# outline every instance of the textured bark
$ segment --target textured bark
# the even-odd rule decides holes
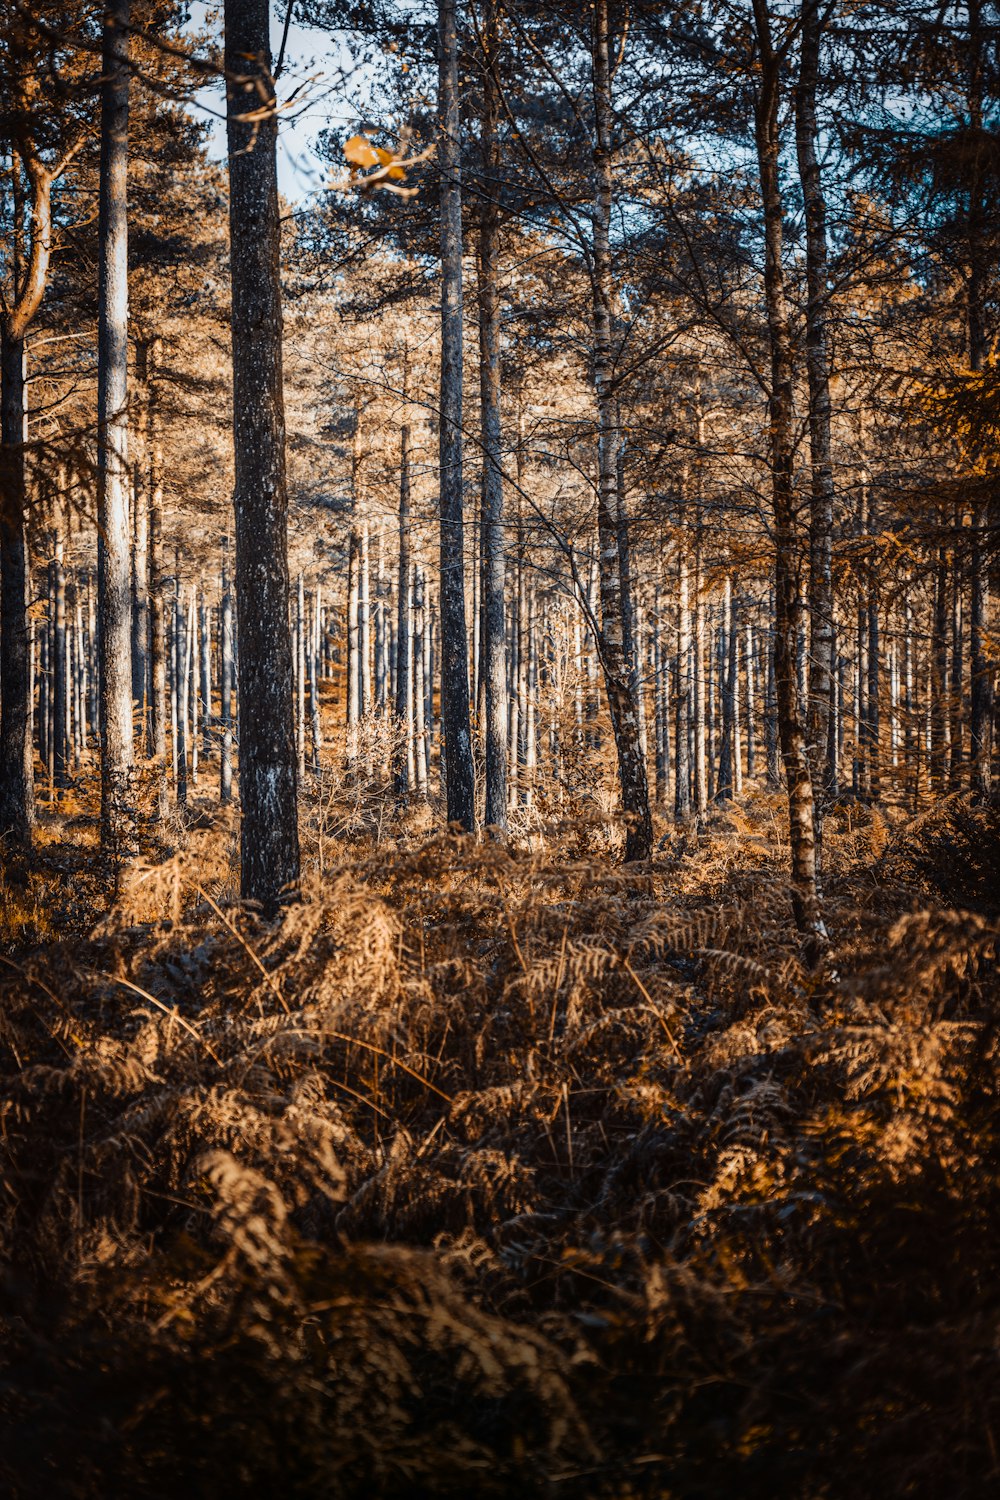
[[[439,0],[439,97],[440,223],[442,280],[440,410],[440,611],[441,633],[441,717],[448,820],[471,832],[475,825],[474,766],[471,737],[464,565],[462,451],[462,204],[460,158],[460,108],[456,0]]]
[[[359,541],[358,636],[358,661],[359,703],[362,716],[371,710],[371,634],[369,525],[366,518],[361,525]]]
[[[682,549],[678,554],[677,637],[677,671],[675,695],[675,764],[674,809],[676,818],[684,823],[690,820],[692,810],[691,797],[690,736],[692,693],[690,664],[691,658],[691,620],[688,561]]]
[[[969,605],[970,751],[972,788],[980,795],[986,795],[991,787],[994,704],[993,666],[987,648],[990,585],[988,536],[989,512],[986,500],[977,497],[972,510]],[[988,351],[985,310],[988,251],[985,239],[988,209],[981,162],[978,153],[973,158],[969,194],[968,231],[969,270],[968,285],[968,325],[969,365],[974,374],[982,371]],[[967,0],[970,45],[969,104],[970,123],[975,133],[983,129],[983,108],[985,41],[980,0]]]
[[[154,758],[156,786],[155,816],[161,820],[166,817],[168,809],[167,771],[166,641],[162,525],[163,498],[162,483],[162,439],[157,395],[156,368],[159,351],[158,340],[150,346],[148,372],[150,397],[149,418],[149,567],[149,679],[150,685],[148,739],[149,754]]]
[[[129,84],[129,0],[111,0],[105,15],[101,117],[101,147],[99,213],[98,408],[98,585],[99,607],[101,775],[101,845],[117,868],[135,854],[136,820],[132,710],[132,594],[128,451],[128,250],[127,193]]]
[[[229,540],[227,536],[223,541],[221,577],[220,628],[220,717],[222,730],[220,761],[220,802],[227,804],[232,800],[233,719],[232,714],[232,696],[234,669],[233,656],[233,609],[229,567]]]
[[[828,343],[829,275],[825,200],[817,148],[818,130],[816,106],[822,25],[820,0],[802,0],[800,68],[795,94],[797,159],[804,200],[806,236],[806,362],[809,396],[809,429],[811,472],[809,612],[811,624],[808,693],[808,740],[814,783],[819,792],[815,812],[817,841],[821,846],[823,801],[833,793],[833,774],[828,752],[833,658],[833,606],[832,549],[835,496],[831,435],[830,359]]]
[[[58,517],[53,537],[52,584],[52,630],[50,667],[52,686],[52,743],[51,778],[54,788],[65,788],[69,781],[69,749],[66,599],[63,535]]]
[[[479,359],[481,414],[482,477],[480,526],[482,557],[481,607],[482,665],[485,741],[485,825],[503,831],[507,820],[507,677],[505,617],[506,551],[503,512],[501,426],[500,305],[498,279],[499,188],[502,166],[497,128],[499,91],[497,82],[498,20],[496,0],[486,0],[483,21],[483,105],[480,131],[484,185],[479,228]]]
[[[3,430],[0,451],[0,650],[0,835],[24,844],[30,841],[35,820],[28,620],[29,566],[27,545],[25,451],[26,424],[24,338],[6,317],[0,325],[0,421]]]
[[[765,298],[770,354],[769,437],[775,548],[775,613],[774,660],[778,726],[788,794],[794,915],[800,930],[817,937],[826,935],[819,909],[816,875],[813,792],[798,690],[796,656],[800,612],[799,549],[795,529],[793,367],[790,324],[787,310],[783,262],[783,209],[779,176],[781,59],[772,45],[767,0],[752,0],[760,57],[760,69],[755,98],[755,136],[765,228]]]
[[[727,575],[724,586],[723,621],[720,639],[720,675],[721,724],[716,801],[732,800],[736,789],[734,763],[736,753],[735,738],[737,699],[737,618],[733,606],[731,577]]]
[[[745,627],[745,673],[746,733],[746,770],[747,778],[753,780],[756,775],[756,734],[755,635],[753,621],[748,616]]]
[[[28,132],[31,116],[26,100],[5,100],[14,131],[10,154],[15,201],[15,220],[10,248],[13,267],[12,295],[0,314],[0,641],[0,836],[22,844],[30,843],[35,821],[32,740],[32,679],[27,611],[31,588],[26,526],[27,489],[26,464],[25,334],[42,301],[49,276],[52,233],[51,187],[75,155],[83,139],[82,133],[50,167],[42,161]]]
[[[610,232],[613,197],[612,174],[610,44],[607,0],[595,0],[591,52],[593,97],[595,120],[591,266],[595,393],[598,411],[598,528],[601,617],[599,646],[617,754],[619,779],[626,830],[624,860],[649,859],[652,849],[652,824],[645,762],[642,753],[635,677],[626,635],[626,597],[623,587],[623,552],[627,566],[627,521],[619,502],[618,463],[621,435],[615,392],[612,338],[612,302],[613,292]]]
[[[300,876],[292,689],[292,653],[288,613],[287,504],[282,366],[282,319],[280,285],[280,229],[276,164],[277,119],[272,107],[268,0],[226,0],[225,11],[232,297],[234,488],[239,697],[242,894],[272,912],[282,891]]]
[[[948,758],[949,720],[947,709],[948,698],[947,599],[951,563],[946,548],[939,549],[934,588],[934,610],[931,641],[932,661],[931,677],[930,776],[932,791],[941,792],[945,790]]]
[[[134,405],[135,417],[130,445],[132,487],[132,695],[138,711],[138,720],[143,733],[147,733],[149,713],[149,593],[150,589],[149,566],[149,484],[150,468],[148,452],[149,428],[149,340],[138,339],[135,348]],[[152,746],[147,743],[147,753],[152,753]]]
[[[360,661],[359,605],[360,585],[360,535],[356,526],[352,525],[348,542],[346,691],[348,740],[348,759],[355,753],[356,730],[362,714],[362,695]]]
[[[294,651],[295,665],[295,730],[298,777],[300,784],[304,781],[306,766],[306,627],[304,577],[301,570],[297,577]]]
[[[429,769],[429,751],[427,717],[427,651],[429,628],[426,607],[426,594],[423,570],[416,567],[413,576],[413,711],[414,717],[413,734],[416,788],[419,796],[425,799],[428,793]]]
[[[412,785],[414,773],[413,754],[413,653],[410,628],[410,615],[412,606],[410,576],[410,428],[404,423],[400,436],[400,479],[398,517],[398,583],[397,600],[395,713],[401,733],[394,766],[394,782],[397,796],[406,797]]]

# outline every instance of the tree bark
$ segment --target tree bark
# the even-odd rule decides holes
[[[28,620],[29,566],[26,519],[27,489],[25,466],[26,419],[24,338],[5,318],[0,326],[0,345],[2,442],[0,480],[0,630],[3,639],[0,654],[0,834],[25,845],[30,842],[35,821],[31,701],[29,695],[29,637]]]
[[[481,125],[483,185],[479,241],[479,350],[482,462],[481,519],[482,576],[481,593],[482,668],[485,706],[485,826],[505,831],[507,820],[507,678],[505,617],[506,551],[503,511],[501,428],[500,305],[498,279],[499,192],[502,164],[497,128],[499,92],[496,69],[499,46],[497,0],[487,0],[483,20],[483,101]]]
[[[280,228],[276,164],[277,120],[271,82],[268,0],[225,0],[225,23],[232,299],[234,488],[239,697],[242,893],[273,913],[281,892],[299,879],[296,764],[293,725],[292,654],[288,612],[287,504],[282,366],[282,320],[280,278]]]
[[[136,826],[132,708],[132,591],[128,480],[128,245],[127,200],[129,90],[129,0],[110,0],[105,18],[103,62],[99,212],[98,417],[98,561],[101,771],[101,845],[117,869],[135,854]]]
[[[149,433],[149,340],[137,339],[135,349],[135,421],[131,447],[132,493],[132,695],[138,711],[138,720],[143,736],[147,735],[149,712],[149,587],[149,480],[150,466],[147,448]],[[146,751],[152,754],[152,747],[147,742]]]
[[[168,812],[167,763],[166,643],[162,522],[163,499],[162,482],[162,439],[156,379],[159,341],[155,339],[150,346],[148,360],[149,396],[149,568],[149,677],[150,687],[148,741],[149,752],[155,761],[156,792],[155,817],[162,821]]]
[[[808,738],[814,784],[821,792],[815,805],[816,843],[821,850],[823,803],[833,792],[833,775],[828,752],[833,653],[833,604],[832,549],[835,495],[831,434],[830,360],[828,343],[829,277],[825,200],[818,154],[817,94],[822,26],[821,0],[802,0],[800,66],[795,95],[797,159],[804,200],[806,236],[806,362],[809,396],[809,431],[811,470],[809,610],[811,623],[808,692]]]
[[[442,270],[440,412],[440,610],[441,632],[441,716],[448,819],[470,832],[475,828],[475,790],[470,715],[464,561],[462,453],[462,298],[462,221],[460,107],[456,0],[439,0],[439,125],[441,266]]]
[[[591,262],[594,380],[598,412],[598,526],[601,615],[599,647],[617,753],[620,788],[626,828],[624,856],[626,862],[650,858],[652,850],[652,829],[646,768],[641,747],[636,685],[626,634],[626,599],[623,587],[623,535],[627,546],[627,522],[620,507],[617,466],[621,435],[615,391],[612,339],[612,301],[613,293],[610,231],[613,197],[612,172],[610,44],[607,0],[595,0],[591,54],[595,130]]]
[[[222,734],[220,760],[220,801],[224,806],[232,801],[233,737],[232,696],[234,670],[233,661],[233,614],[232,593],[229,572],[229,536],[223,538],[221,578],[220,627],[220,714]]]
[[[793,362],[783,263],[783,207],[780,188],[779,104],[782,71],[781,59],[772,45],[767,0],[752,0],[760,55],[760,72],[755,93],[755,134],[765,229],[765,299],[770,352],[769,433],[775,549],[775,679],[779,735],[786,778],[789,811],[793,908],[798,928],[814,937],[826,937],[819,907],[816,874],[813,791],[798,692],[796,656],[800,610],[799,551],[795,528]]]
[[[400,436],[400,479],[398,517],[398,565],[395,710],[398,734],[394,779],[397,798],[405,798],[411,789],[414,771],[413,758],[413,684],[412,677],[413,651],[410,631],[411,595],[410,572],[410,428],[404,423]]]

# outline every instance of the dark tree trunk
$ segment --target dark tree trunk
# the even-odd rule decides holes
[[[282,366],[282,319],[280,285],[280,231],[276,163],[277,122],[271,86],[268,0],[225,0],[225,52],[230,199],[235,486],[234,490],[239,697],[242,894],[272,912],[283,890],[299,879],[299,852],[291,642],[288,613],[287,504]]]
[[[441,720],[448,820],[471,832],[475,825],[475,785],[471,736],[464,568],[462,451],[462,205],[460,163],[460,108],[456,0],[439,0],[439,155],[441,175],[440,210],[442,280],[440,411],[440,611],[441,633]]]
[[[678,597],[677,672],[675,694],[676,725],[674,738],[675,754],[674,810],[678,821],[688,822],[691,817],[690,731],[691,725],[691,615],[689,597],[688,560],[682,546],[678,553]]]
[[[229,569],[229,539],[225,536],[223,543],[221,577],[220,626],[220,716],[222,732],[220,762],[220,801],[224,806],[232,801],[233,716],[232,712],[233,664],[233,611]]]
[[[64,545],[60,521],[57,515],[53,541],[52,600],[53,608],[51,654],[51,670],[53,695],[52,718],[52,781],[55,788],[65,788],[69,782],[69,748],[66,597],[64,558]]]
[[[592,263],[592,305],[594,348],[594,378],[598,412],[598,529],[601,608],[600,651],[616,748],[626,834],[624,856],[626,861],[649,859],[652,849],[652,829],[646,768],[642,748],[635,678],[626,631],[627,600],[623,586],[623,554],[627,564],[627,522],[619,503],[618,461],[621,438],[613,380],[612,320],[613,293],[610,232],[613,197],[612,174],[610,46],[607,0],[595,0],[592,42],[592,81],[595,116]]]
[[[404,423],[400,436],[400,478],[398,520],[398,565],[395,714],[397,721],[397,742],[394,780],[397,797],[405,798],[411,790],[413,753],[412,747],[413,687],[412,677],[413,653],[410,631],[410,460],[409,456],[410,428]]]
[[[148,437],[149,441],[149,566],[149,681],[150,685],[148,739],[149,752],[155,763],[156,796],[155,817],[162,820],[168,812],[167,763],[166,641],[162,525],[162,443],[156,381],[156,363],[160,343],[154,340],[150,347],[148,372],[150,397]]]
[[[483,23],[483,109],[481,127],[483,162],[483,198],[480,213],[479,267],[479,334],[482,462],[481,541],[483,559],[481,596],[482,662],[485,704],[485,825],[502,830],[507,826],[507,677],[505,611],[506,564],[503,507],[500,400],[501,388],[498,267],[499,193],[502,163],[497,128],[499,90],[497,81],[498,23],[496,0],[487,0]]]
[[[821,791],[816,804],[817,845],[821,847],[823,802],[834,790],[833,772],[828,753],[833,654],[833,609],[832,542],[835,495],[831,437],[831,405],[828,336],[829,276],[825,201],[817,149],[818,133],[816,106],[821,40],[821,0],[803,0],[800,68],[795,97],[797,157],[805,207],[807,300],[806,311],[806,361],[809,395],[809,429],[812,481],[810,517],[810,562],[809,605],[811,626],[808,695],[808,736],[814,783]]]
[[[779,171],[780,152],[779,121],[781,59],[772,46],[767,0],[752,0],[761,60],[755,102],[755,134],[765,226],[765,296],[770,352],[769,428],[775,548],[775,580],[774,661],[778,727],[788,795],[794,916],[801,931],[825,937],[817,893],[813,793],[797,680],[797,638],[801,611],[799,546],[795,527],[793,365],[783,266],[783,215]]]
[[[132,695],[136,704],[142,733],[146,735],[149,713],[149,499],[149,340],[139,339],[135,348],[135,406],[136,418],[132,435],[132,537],[133,541],[132,574],[133,607],[132,612]],[[153,753],[147,737],[146,753]]]
[[[0,413],[3,422],[0,454],[0,626],[0,834],[21,843],[30,843],[35,819],[28,617],[29,573],[26,521],[25,431],[26,427],[24,337],[11,337],[5,318],[0,329]]]
[[[136,815],[133,764],[132,695],[132,588],[128,485],[127,338],[128,334],[127,195],[129,85],[129,0],[111,0],[105,18],[102,91],[99,231],[98,414],[98,560],[101,768],[101,844],[117,867],[134,854]]]

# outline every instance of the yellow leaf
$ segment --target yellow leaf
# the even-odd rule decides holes
[[[376,150],[364,135],[355,135],[348,140],[344,147],[344,156],[350,164],[360,167],[371,167],[379,164],[379,156]]]

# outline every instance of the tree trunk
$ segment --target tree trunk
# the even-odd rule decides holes
[[[598,525],[601,620],[599,647],[617,753],[620,788],[626,828],[625,861],[648,859],[652,851],[652,830],[646,769],[642,754],[635,677],[626,639],[626,598],[623,588],[623,537],[627,562],[627,521],[620,507],[617,466],[621,435],[614,384],[614,361],[612,343],[612,271],[610,233],[613,197],[612,175],[610,43],[607,0],[595,0],[591,54],[593,95],[595,115],[592,262],[592,307],[594,350],[594,381],[598,412]]]
[[[448,821],[471,833],[475,825],[475,790],[470,715],[464,564],[462,460],[462,217],[459,71],[456,0],[439,0],[439,127],[441,260],[442,270],[440,412],[440,608],[441,630],[441,712]]]
[[[53,603],[53,618],[51,666],[53,690],[52,757],[52,780],[54,787],[65,788],[69,782],[69,746],[66,599],[64,559],[64,543],[58,516],[54,534],[52,595]]]
[[[410,526],[410,428],[404,423],[400,436],[400,478],[398,520],[398,566],[395,710],[398,736],[394,772],[396,796],[405,798],[413,784],[413,652],[410,630],[411,597]]]
[[[292,653],[288,613],[287,504],[282,366],[282,322],[280,276],[280,228],[276,164],[277,121],[272,94],[268,0],[225,0],[225,52],[230,199],[235,486],[234,490],[239,689],[242,894],[273,912],[282,890],[299,879],[296,770],[292,699]]]
[[[132,493],[132,695],[137,708],[140,731],[147,739],[146,754],[154,753],[148,739],[149,699],[149,546],[149,458],[147,449],[149,434],[149,340],[138,339],[135,348],[135,405],[136,417],[131,447]]]
[[[806,361],[809,396],[809,432],[812,478],[810,517],[810,560],[809,605],[811,623],[808,696],[808,737],[814,784],[821,790],[815,809],[817,846],[822,845],[822,814],[825,798],[834,792],[828,748],[833,656],[833,610],[832,543],[835,495],[831,437],[830,364],[828,342],[829,276],[825,201],[817,149],[818,133],[816,106],[822,25],[820,0],[802,0],[800,70],[795,92],[797,157],[805,207],[807,300],[806,309]]]
[[[168,810],[167,776],[166,691],[166,645],[162,521],[163,496],[162,487],[162,442],[156,380],[156,363],[160,347],[158,339],[150,346],[148,371],[150,395],[149,426],[149,558],[150,620],[149,635],[150,651],[149,674],[150,687],[148,745],[156,767],[156,818],[163,820]]]
[[[134,855],[136,830],[132,704],[132,592],[128,481],[128,249],[127,192],[129,84],[129,0],[109,0],[104,27],[99,215],[98,420],[98,585],[99,607],[101,775],[101,845],[116,867]]]
[[[793,368],[791,334],[786,303],[783,261],[783,207],[780,188],[779,112],[782,58],[772,48],[767,0],[752,0],[760,53],[760,73],[755,96],[755,134],[765,226],[765,298],[770,351],[769,435],[775,546],[775,680],[779,732],[788,796],[794,917],[800,930],[817,937],[826,936],[817,899],[813,791],[800,708],[796,668],[797,638],[800,612],[799,551],[795,529]]]
[[[987,501],[980,496],[973,504],[969,594],[970,754],[972,787],[979,796],[989,793],[991,782],[993,715],[993,666],[987,650],[989,603],[989,550],[987,546],[989,513]],[[984,240],[989,206],[986,195],[981,151],[973,154],[969,198],[968,227],[969,274],[968,281],[968,336],[970,369],[977,374],[982,371],[988,348],[985,311],[987,282],[988,248]],[[983,104],[985,41],[980,0],[967,0],[970,41],[969,116],[974,133],[983,130]]]
[[[0,333],[2,436],[0,487],[0,640],[0,834],[23,844],[30,842],[35,820],[31,703],[29,697],[29,642],[28,619],[29,573],[26,520],[27,491],[25,469],[26,414],[24,338],[10,336],[5,318]]]
[[[675,694],[675,771],[674,804],[675,817],[682,822],[689,822],[691,815],[690,735],[691,715],[691,614],[689,596],[688,560],[682,546],[678,553],[678,597],[677,672]]]
[[[505,612],[506,550],[504,526],[500,404],[501,386],[498,257],[499,210],[497,202],[502,164],[497,128],[499,91],[497,79],[498,17],[496,0],[486,0],[483,22],[483,100],[481,130],[484,184],[480,218],[479,259],[479,336],[482,462],[481,519],[482,576],[481,593],[482,668],[485,712],[485,825],[503,831],[507,822],[507,728],[508,716]]]
[[[229,538],[223,537],[221,580],[220,627],[220,715],[222,732],[220,762],[220,801],[224,806],[232,800],[232,763],[233,741],[232,698],[233,676],[233,619],[232,594],[229,573]]]

